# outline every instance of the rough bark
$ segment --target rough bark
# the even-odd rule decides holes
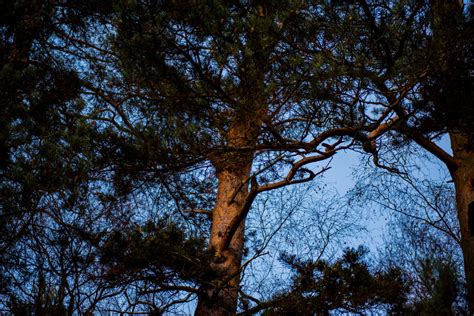
[[[469,309],[469,314],[474,316],[474,146],[469,136],[461,133],[450,133],[451,143],[454,157],[458,164],[458,168],[451,172],[455,183],[457,210],[461,234],[461,244],[464,260],[464,266],[466,278]]]
[[[194,315],[214,315],[218,316],[229,315],[234,315],[236,311],[240,279],[240,267],[244,245],[244,219],[240,224],[232,237],[228,247],[225,242],[226,232],[230,229],[233,219],[243,211],[243,207],[248,196],[248,180],[250,175],[253,156],[252,152],[239,151],[233,149],[213,159],[217,173],[218,183],[218,189],[215,207],[212,213],[212,225],[209,246],[215,253],[215,259],[211,266],[217,277],[202,289],[202,293],[198,299],[198,305]],[[255,142],[256,136],[254,132],[258,127],[258,123],[253,120],[239,120],[229,131],[227,137],[229,148],[247,147]]]

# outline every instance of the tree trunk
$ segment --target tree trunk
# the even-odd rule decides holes
[[[198,305],[194,315],[235,315],[237,308],[237,303],[240,279],[240,267],[244,245],[244,220],[240,223],[227,246],[225,240],[226,233],[231,229],[233,219],[239,216],[242,211],[249,192],[248,185],[248,179],[250,175],[253,156],[253,152],[232,150],[236,148],[241,148],[255,143],[255,125],[251,126],[253,120],[247,120],[233,125],[227,135],[227,141],[231,149],[212,160],[216,169],[218,181],[218,189],[215,207],[212,213],[212,225],[209,246],[211,250],[215,251],[215,258],[211,267],[217,275],[211,283],[203,288],[203,292],[198,298]]]
[[[464,259],[464,266],[467,289],[467,299],[469,307],[469,315],[474,315],[474,153],[472,115],[473,108],[472,103],[472,77],[469,73],[469,52],[462,46],[466,45],[465,37],[467,33],[466,17],[463,11],[463,1],[455,1],[431,0],[433,16],[433,39],[436,61],[439,66],[437,70],[439,97],[437,105],[437,110],[443,113],[445,122],[450,132],[451,145],[456,166],[453,168],[449,168],[455,184],[457,211],[461,235],[461,246]]]
[[[249,195],[249,181],[254,153],[250,148],[256,144],[262,124],[267,114],[267,107],[264,82],[265,74],[271,67],[268,58],[276,41],[270,44],[264,29],[259,27],[249,27],[247,35],[247,47],[239,67],[238,76],[241,81],[239,87],[245,96],[230,115],[230,125],[224,136],[228,147],[211,159],[216,170],[218,182],[218,190],[215,205],[212,214],[212,224],[209,245],[210,249],[215,251],[215,257],[211,267],[217,276],[207,285],[203,286],[202,291],[198,298],[198,304],[195,314],[199,316],[208,315],[224,316],[225,315],[236,315],[240,281],[240,268],[244,245],[244,229],[246,213],[250,206],[247,202]],[[258,3],[256,11],[261,13],[258,17],[262,22],[266,19],[263,7]]]
[[[464,265],[467,288],[467,298],[469,306],[469,314],[474,316],[474,149],[474,145],[471,138],[468,135],[454,132],[450,133],[452,150],[454,157],[458,164],[458,168],[452,172],[453,179],[455,184],[457,209],[458,217],[460,225],[461,237],[461,244],[464,260]]]

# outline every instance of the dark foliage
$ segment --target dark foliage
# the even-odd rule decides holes
[[[454,126],[472,132],[472,42],[472,21],[464,23],[462,12],[446,21],[429,8],[437,1],[286,1],[280,2],[198,1],[0,1],[0,216],[0,293],[13,313],[60,314],[78,312],[82,306],[70,284],[87,284],[86,297],[100,287],[100,295],[89,300],[91,313],[102,298],[119,297],[130,284],[139,285],[141,293],[183,292],[197,294],[228,278],[211,267],[222,259],[207,249],[207,228],[178,225],[175,220],[135,224],[128,202],[145,191],[159,201],[162,191],[166,203],[183,223],[209,223],[208,219],[188,219],[182,210],[210,215],[216,198],[217,172],[238,170],[251,165],[254,172],[232,182],[242,185],[226,195],[234,195],[228,205],[248,186],[251,193],[236,219],[243,222],[257,193],[311,180],[318,174],[307,167],[349,148],[362,148],[379,165],[376,140],[391,128],[398,128],[407,139],[411,130],[430,136]],[[282,259],[296,272],[290,291],[279,295],[267,306],[266,315],[294,315],[327,314],[331,311],[363,312],[373,307],[400,313],[449,313],[459,290],[451,266],[422,262],[428,295],[409,306],[410,283],[399,267],[373,272],[363,260],[364,250],[349,249],[336,261],[305,262],[287,255]],[[17,296],[22,280],[29,284],[22,292],[35,292],[27,298]],[[224,231],[229,242],[240,222]],[[400,110],[409,94],[407,114]],[[391,122],[396,115],[402,128]],[[42,260],[26,264],[28,257]],[[177,303],[188,301],[178,294]],[[155,304],[155,296],[146,303]]]
[[[368,265],[362,258],[366,252],[362,247],[358,249],[346,249],[342,257],[333,263],[322,260],[311,262],[302,262],[294,257],[283,256],[283,260],[296,272],[291,289],[288,293],[277,296],[274,301],[275,305],[265,312],[264,315],[328,315],[332,311],[337,311],[357,313],[362,313],[372,308],[381,308],[396,311],[402,310],[407,299],[410,287],[406,276],[403,271],[395,267],[390,267],[385,271],[371,272]]]
[[[427,258],[419,263],[420,275],[423,285],[425,291],[423,296],[417,298],[415,302],[411,305],[410,311],[412,315],[464,315],[465,311],[456,308],[455,303],[461,293],[461,284],[459,284],[458,271],[452,262],[445,262],[431,258]]]
[[[137,227],[133,229],[124,231],[113,231],[107,235],[101,246],[99,255],[101,264],[105,266],[105,278],[111,282],[129,282],[133,280],[146,280],[157,285],[171,284],[175,281],[196,284],[204,283],[213,276],[209,266],[212,256],[206,249],[205,240],[188,236],[184,230],[175,224],[162,221],[155,224],[150,222],[141,227]]]
[[[473,96],[474,86],[474,46],[472,42],[474,35],[474,19],[465,17],[466,13],[456,9],[458,4],[454,1],[435,1],[429,15],[433,29],[433,35],[427,44],[425,55],[429,56],[429,62],[427,66],[427,77],[423,84],[421,92],[422,97],[416,104],[420,113],[419,117],[418,130],[425,133],[449,130],[458,130],[473,137],[474,133],[474,100]]]

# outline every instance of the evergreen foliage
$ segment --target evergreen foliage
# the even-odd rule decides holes
[[[410,285],[403,271],[395,267],[390,267],[386,271],[372,272],[362,258],[367,251],[362,248],[356,249],[346,249],[341,257],[332,264],[324,260],[320,260],[313,262],[302,262],[296,258],[283,256],[283,260],[287,262],[297,274],[293,279],[291,288],[288,293],[283,293],[275,298],[275,305],[265,312],[264,315],[328,315],[332,312],[363,313],[371,309],[383,308],[391,312],[399,312],[403,310],[409,293]]]
[[[106,270],[104,277],[112,282],[127,283],[134,279],[145,280],[158,285],[171,284],[175,282],[190,282],[194,284],[204,283],[210,279],[209,274],[213,274],[209,266],[212,256],[208,253],[204,240],[188,236],[179,226],[162,221],[156,224],[150,222],[141,227],[136,227],[130,230],[122,231],[113,231],[107,234],[100,248],[100,262],[105,266]]]
[[[469,159],[454,159],[431,143],[441,132],[472,134],[472,22],[456,1],[292,1],[68,1],[0,1],[0,282],[2,302],[13,313],[60,314],[93,313],[106,299],[127,297],[131,306],[147,306],[150,312],[161,313],[175,305],[198,298],[197,315],[227,315],[236,313],[243,265],[246,218],[257,196],[273,190],[310,181],[329,169],[329,161],[335,154],[359,149],[370,155],[377,167],[401,173],[382,156],[388,138],[399,145],[412,139],[440,157],[453,174]],[[331,311],[361,312],[378,307],[396,313],[449,313],[460,290],[452,280],[458,277],[451,266],[426,259],[420,265],[429,295],[413,304],[411,284],[401,268],[391,267],[374,273],[363,259],[364,249],[347,249],[337,261],[304,261],[290,255],[282,258],[296,274],[288,291],[245,311],[264,310],[267,315],[327,314]],[[460,151],[470,151],[471,137]]]

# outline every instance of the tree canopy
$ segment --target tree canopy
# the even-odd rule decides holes
[[[340,309],[357,313],[375,307],[400,312],[418,309],[409,303],[412,286],[400,267],[392,266],[376,271],[363,261],[363,250],[340,250],[340,259],[304,259],[284,255],[282,261],[296,273],[287,289],[261,300],[243,292],[241,284],[247,264],[264,254],[258,250],[249,259],[247,221],[258,200],[294,186],[313,186],[332,166],[332,157],[358,151],[370,157],[375,167],[400,176],[408,176],[392,153],[402,152],[412,141],[442,161],[454,179],[469,306],[474,309],[472,234],[473,173],[472,136],[472,22],[468,7],[457,1],[252,1],[62,1],[1,1],[0,109],[0,275],[5,289],[2,303],[14,313],[22,309],[39,313],[94,313],[108,299],[161,315],[177,304],[185,304],[197,298],[195,315],[231,315],[240,312],[323,314]],[[458,277],[448,265],[438,264],[435,258],[424,258],[420,268],[427,273],[437,270],[440,285]],[[442,150],[435,139],[448,132],[454,154]],[[430,296],[435,303],[440,293],[434,280]],[[276,235],[291,211],[274,230]]]

